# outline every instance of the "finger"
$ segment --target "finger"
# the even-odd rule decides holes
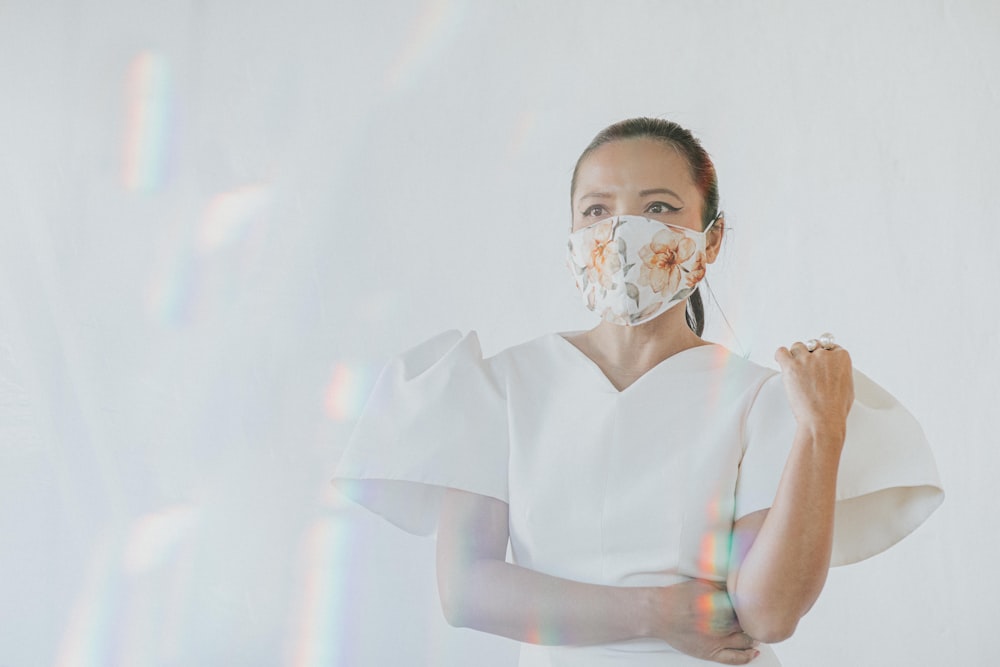
[[[810,352],[804,343],[800,342],[794,342],[790,349],[790,353],[794,356],[803,354],[807,354]]]
[[[711,624],[711,629],[716,636],[730,637],[741,632],[741,627],[734,613],[729,613],[724,615],[717,614]],[[734,646],[736,645],[727,643],[727,646]]]
[[[790,350],[783,346],[777,349],[775,353],[774,358],[781,368],[784,369],[785,365],[791,362],[792,358]]]
[[[742,630],[735,613],[730,606],[730,601],[727,595],[723,593],[725,599],[714,603],[708,621],[709,632],[719,637],[727,637]]]
[[[759,650],[755,649],[720,649],[713,654],[710,659],[715,662],[730,665],[739,665],[748,664],[759,655]]]
[[[759,642],[745,632],[739,631],[727,636],[723,643],[724,647],[730,649],[743,650],[757,647]]]
[[[704,633],[712,635],[720,640],[742,630],[734,613],[731,609],[726,609],[717,607],[709,609],[701,608],[699,615],[700,616],[698,626]]]

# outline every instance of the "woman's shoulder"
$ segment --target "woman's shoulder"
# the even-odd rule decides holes
[[[558,350],[557,334],[546,334],[505,348],[493,354],[484,354],[479,335],[475,329],[463,333],[456,328],[438,333],[390,357],[382,373],[393,372],[399,380],[405,382],[437,376],[460,374],[474,368],[487,375],[502,375],[512,367],[542,364],[551,359]]]
[[[553,350],[553,346],[560,334],[552,332],[543,334],[527,340],[505,347],[492,356],[490,360],[514,360],[541,355],[544,356],[551,355]]]
[[[695,349],[709,360],[703,365],[708,374],[716,376],[721,375],[729,382],[739,385],[759,385],[768,379],[777,374],[776,370],[751,360],[748,355],[738,354],[726,346],[719,343],[709,342]]]
[[[504,348],[487,358],[487,362],[496,374],[504,375],[514,369],[528,367],[538,368],[552,364],[560,355],[560,343],[569,344],[560,338],[560,334],[552,332],[540,335]]]

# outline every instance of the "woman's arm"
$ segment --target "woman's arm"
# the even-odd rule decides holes
[[[546,575],[505,562],[508,539],[508,506],[499,500],[450,489],[446,493],[438,530],[437,565],[439,590],[444,614],[451,625],[472,628],[522,641],[543,644],[585,645],[637,638],[661,638],[685,653],[727,664],[745,664],[757,655],[748,636],[740,632],[724,589],[709,582],[695,580],[668,587],[618,587],[587,584]]]
[[[727,586],[741,625],[749,635],[766,642],[782,641],[793,634],[799,620],[818,598],[826,579],[831,557],[837,473],[846,430],[846,418],[854,398],[850,356],[841,348],[810,353],[799,342],[790,349],[780,348],[775,357],[782,369],[786,391],[797,422],[793,445],[784,469],[772,508],[746,515],[735,523],[731,564]]]

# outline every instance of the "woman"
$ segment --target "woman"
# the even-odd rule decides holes
[[[592,331],[544,336],[482,361],[475,335],[444,334],[400,357],[385,370],[338,469],[338,481],[348,494],[413,533],[432,531],[438,503],[438,580],[443,610],[449,622],[523,641],[520,665],[629,665],[779,664],[766,644],[788,638],[821,591],[829,564],[861,560],[892,545],[921,523],[943,497],[929,451],[911,417],[887,394],[851,368],[850,356],[829,337],[777,350],[778,375],[700,339],[704,316],[696,287],[718,254],[726,224],[718,208],[717,178],[709,157],[688,131],[668,121],[641,118],[624,121],[603,130],[580,157],[573,175],[570,263],[586,304],[603,318]]]

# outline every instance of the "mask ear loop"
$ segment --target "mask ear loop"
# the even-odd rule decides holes
[[[714,218],[710,222],[701,232],[703,234],[707,234],[719,219],[721,219],[724,215],[724,211],[720,210]]]
[[[727,328],[733,337],[740,350],[740,356],[745,359],[749,358],[750,352],[742,343],[740,339],[721,306],[719,301],[713,291],[706,275],[703,281],[716,308],[722,316]],[[715,224],[719,219],[723,218],[724,212],[720,210],[713,220],[709,224],[705,229],[703,233],[707,233]]]

